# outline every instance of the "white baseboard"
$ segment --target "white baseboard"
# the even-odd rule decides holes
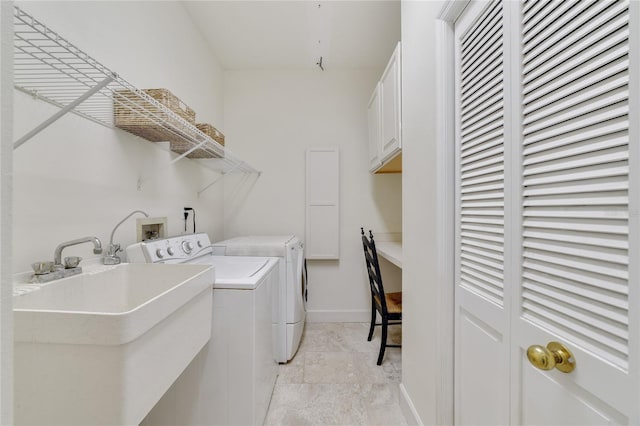
[[[399,386],[401,395],[399,403],[404,416],[409,426],[422,426],[423,424],[412,401],[407,392],[402,382]]]
[[[362,322],[369,323],[371,316],[371,310],[308,310],[306,314],[306,321],[312,323],[348,322]]]

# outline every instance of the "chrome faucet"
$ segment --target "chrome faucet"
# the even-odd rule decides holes
[[[98,238],[93,236],[89,236],[73,240],[59,244],[55,249],[54,254],[54,265],[62,265],[62,252],[64,248],[79,244],[92,242],[94,246],[93,253],[96,254],[102,254],[102,243]]]
[[[114,228],[111,233],[109,244],[107,251],[103,259],[103,264],[108,265],[116,265],[121,263],[121,259],[116,253],[121,250],[120,244],[114,244],[113,241],[114,235],[118,227],[122,224],[129,218],[138,212],[146,217],[150,217],[147,213],[141,210],[134,210],[118,223]]]

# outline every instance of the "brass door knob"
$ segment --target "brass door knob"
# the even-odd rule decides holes
[[[552,370],[554,367],[564,373],[571,373],[575,368],[576,364],[572,352],[559,342],[549,342],[546,347],[539,345],[532,345],[527,350],[527,357],[533,366],[542,370]]]

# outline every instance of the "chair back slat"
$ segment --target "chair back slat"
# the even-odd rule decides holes
[[[383,283],[375,243],[372,232],[369,230],[369,237],[366,236],[363,228],[361,228],[362,241],[371,292],[376,304],[380,305],[382,312],[387,313],[387,307]]]

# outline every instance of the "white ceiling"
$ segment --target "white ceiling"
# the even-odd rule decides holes
[[[292,0],[284,1],[184,1],[186,9],[225,69],[313,68],[321,55],[325,69],[350,68],[383,68],[400,36],[400,1],[346,1],[342,0],[326,1]]]

